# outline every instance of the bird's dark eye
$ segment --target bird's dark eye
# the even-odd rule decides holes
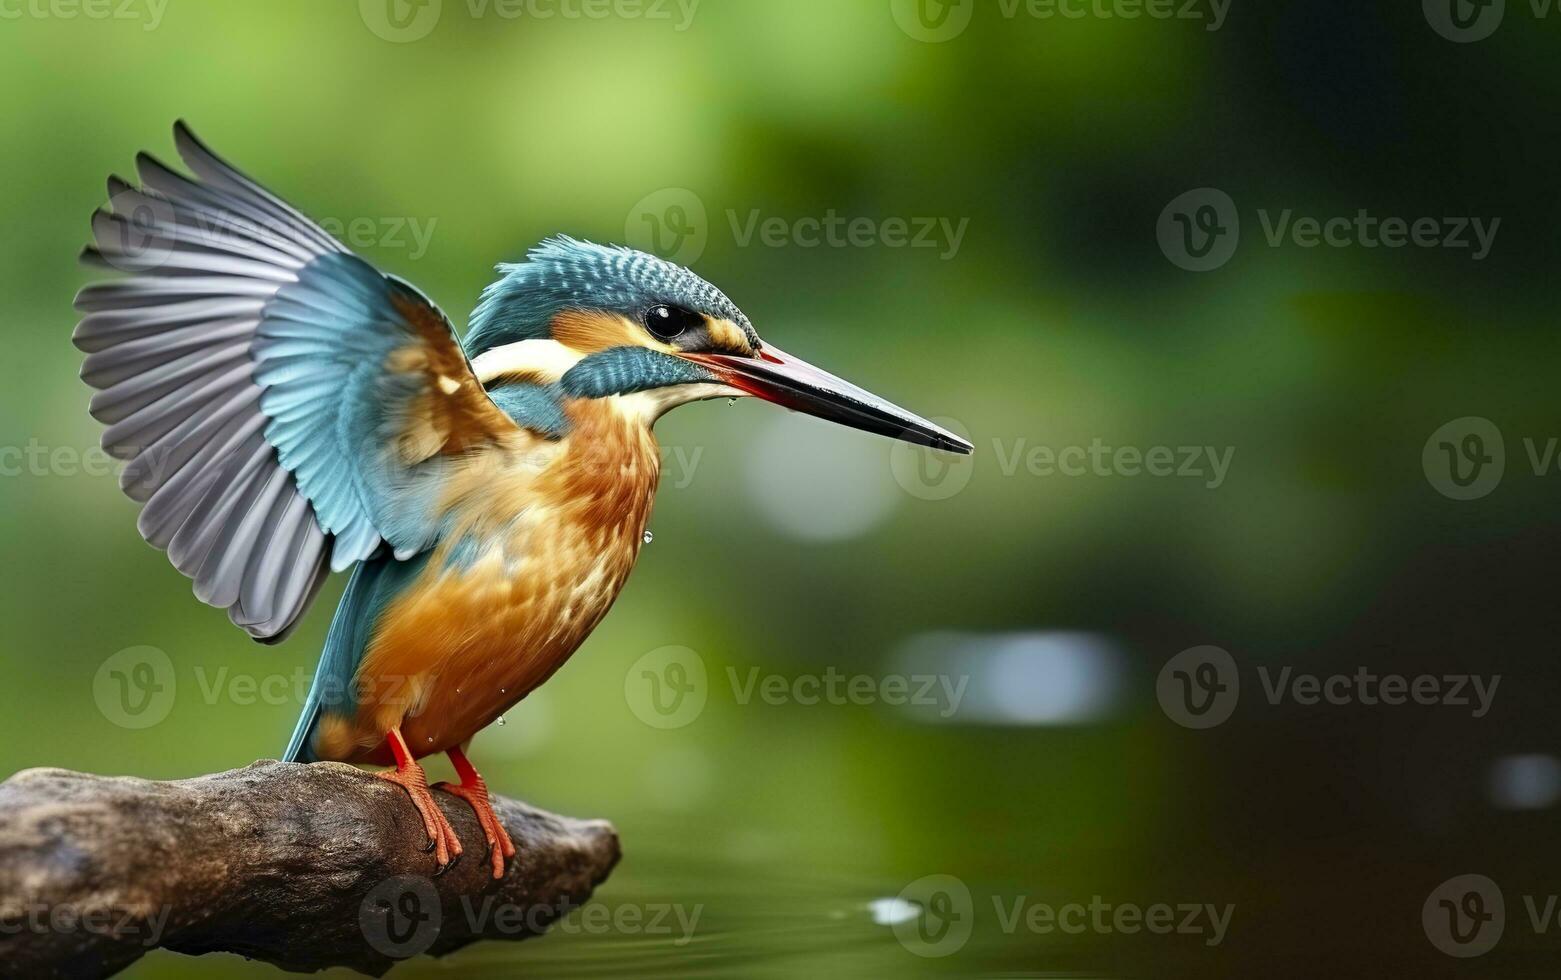
[[[654,337],[665,342],[670,342],[692,329],[702,326],[705,322],[703,317],[686,309],[667,305],[659,305],[649,308],[644,315],[644,326]]]

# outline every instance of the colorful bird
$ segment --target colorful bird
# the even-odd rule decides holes
[[[141,507],[138,530],[194,582],[194,593],[260,642],[277,643],[293,630],[330,572],[352,570],[285,759],[393,766],[381,775],[405,788],[420,815],[441,871],[463,848],[432,796],[418,758],[447,752],[461,781],[436,787],[464,798],[479,815],[495,878],[515,851],[465,750],[471,738],[557,671],[608,612],[645,542],[660,463],[652,426],[669,408],[700,399],[755,396],[801,412],[941,450],[970,453],[966,440],[761,341],[748,319],[723,293],[685,268],[637,251],[558,237],[543,242],[484,291],[462,343],[437,307],[408,283],[375,270],[299,212],[213,154],[180,122],[174,135],[188,178],[143,153],[136,160],[141,187],[110,177],[110,207],[95,213],[85,261],[131,275],[86,286],[75,301],[84,316],[74,333],[106,450],[126,462],[121,486]]]

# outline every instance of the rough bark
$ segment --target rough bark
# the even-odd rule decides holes
[[[400,959],[421,953],[441,956],[480,938],[515,940],[538,934],[581,903],[606,878],[621,853],[611,824],[556,816],[501,797],[492,802],[519,850],[503,879],[493,881],[475,816],[464,801],[435,792],[466,849],[461,861],[437,877],[419,817],[401,789],[347,765],[261,762],[240,770],[170,782],[90,775],[55,769],[29,769],[0,784],[0,976],[108,976],[159,946],[187,954],[229,951],[299,972],[340,965],[378,976]]]

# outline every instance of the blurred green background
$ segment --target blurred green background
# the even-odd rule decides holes
[[[473,744],[494,789],[561,812],[614,820],[627,856],[596,902],[702,910],[692,937],[578,929],[401,965],[396,975],[664,976],[1549,975],[1561,943],[1530,921],[1522,897],[1559,893],[1557,718],[1556,464],[1534,465],[1561,428],[1554,311],[1560,87],[1553,20],[1514,3],[1491,36],[1461,44],[1438,31],[1438,3],[1177,3],[1188,16],[1123,16],[1133,3],[1050,4],[706,0],[697,5],[487,0],[271,0],[260,2],[0,0],[0,251],[7,369],[0,397],[2,773],[43,765],[170,779],[225,769],[281,752],[342,583],[334,582],[292,641],[277,649],[253,646],[135,534],[135,510],[97,457],[69,301],[91,275],[74,264],[109,172],[131,173],[138,148],[170,160],[174,118],[384,269],[417,283],[461,324],[493,269],[553,232],[662,250],[726,289],[770,341],[971,435],[977,455],[959,465],[747,402],[686,407],[657,428],[669,453],[649,547],[614,612],[563,671]],[[1269,703],[1257,669],[1317,674],[1501,675],[1492,706]],[[1487,256],[1466,248],[1268,240],[1278,216],[1355,217],[1500,221]],[[1008,927],[1005,910],[1096,899],[1111,905],[1231,905],[1223,935]],[[1496,949],[1474,960],[1444,956],[1422,926],[1422,906],[1445,879],[1484,873],[1504,889],[1507,927]],[[1167,660],[1204,643],[1230,651],[1243,686],[1230,720],[1206,731],[1183,728],[1156,697]],[[1477,500],[1452,500],[1426,443],[1446,422],[1484,417],[1504,436],[1504,477]],[[1070,476],[1027,459],[1093,443],[1114,447],[1211,447],[1230,461],[1224,476],[1153,477],[1122,464]],[[105,661],[139,646],[166,652],[175,685],[155,724],[131,728],[102,692]],[[1175,200],[1205,187],[1227,194],[1241,225],[1228,260],[1199,273],[1178,265]],[[705,672],[703,711],[662,729],[635,686],[668,646],[688,648]],[[970,892],[964,945],[900,942],[927,912],[913,881],[950,874]],[[750,677],[819,678],[868,676],[868,705],[742,696]],[[241,959],[153,954],[127,972],[132,977],[272,974]],[[895,706],[885,680],[929,674],[966,687],[960,705]],[[822,243],[807,220],[862,220]]]

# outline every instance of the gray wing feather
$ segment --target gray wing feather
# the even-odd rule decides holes
[[[130,276],[85,286],[75,301],[83,315],[73,339],[87,355],[81,376],[95,389],[91,414],[108,426],[102,443],[109,453],[128,462],[121,479],[124,492],[144,505],[137,526],[146,541],[166,551],[175,567],[191,578],[198,599],[227,610],[231,620],[258,640],[275,641],[293,629],[327,576],[333,540],[263,434],[266,421],[250,354],[266,305],[307,263],[344,248],[310,220],[214,156],[181,124],[174,129],[178,152],[197,179],[182,176],[144,153],[136,158],[140,189],[115,176],[107,184],[112,206],[92,217],[93,246],[83,259]],[[383,544],[374,534],[360,534],[352,542],[336,542],[338,556],[367,558]]]

